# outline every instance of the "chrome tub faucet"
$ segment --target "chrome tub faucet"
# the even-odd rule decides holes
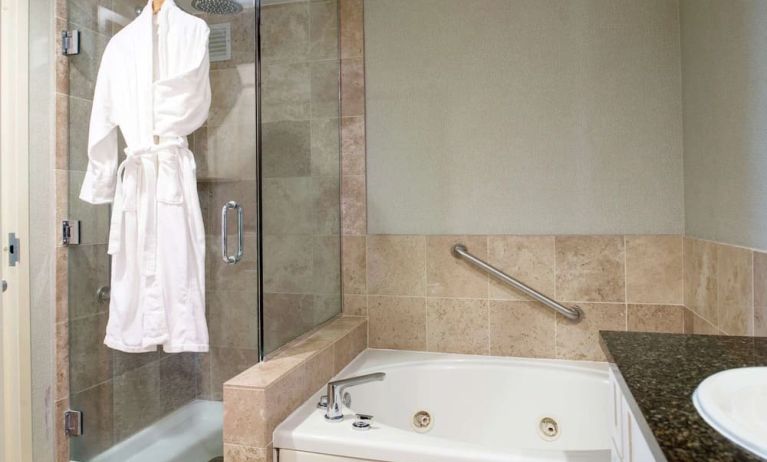
[[[332,421],[338,421],[343,419],[342,402],[342,394],[344,389],[350,387],[376,381],[381,381],[385,379],[386,374],[382,372],[377,372],[358,376],[350,377],[329,382],[327,386],[327,408],[325,414],[325,419]]]

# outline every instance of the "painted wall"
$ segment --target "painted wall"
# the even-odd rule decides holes
[[[685,203],[686,213],[686,233],[691,236],[767,250],[767,129],[767,36],[767,3],[755,1],[701,0],[682,0],[680,8],[683,80]]]
[[[684,225],[682,163],[682,137],[678,5],[676,1],[613,1],[601,0],[541,2],[534,0],[378,0],[365,3],[365,32],[369,233],[424,234],[529,234],[682,233]]]

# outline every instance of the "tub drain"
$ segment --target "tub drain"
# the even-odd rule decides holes
[[[431,415],[426,411],[421,410],[417,412],[413,415],[412,422],[413,429],[417,432],[423,433],[429,431],[433,423],[433,419]]]
[[[559,429],[558,424],[556,420],[550,417],[545,417],[540,420],[539,425],[539,432],[542,438],[548,441],[552,441],[558,438],[559,434]]]

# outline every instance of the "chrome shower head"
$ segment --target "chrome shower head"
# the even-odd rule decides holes
[[[243,6],[236,0],[192,0],[191,4],[193,8],[201,12],[220,15],[230,15],[239,13],[243,10]]]

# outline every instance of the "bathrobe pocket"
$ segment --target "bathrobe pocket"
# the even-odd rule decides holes
[[[180,158],[178,154],[174,152],[160,153],[158,161],[157,196],[158,201],[166,204],[177,205],[182,204],[184,200]]]

